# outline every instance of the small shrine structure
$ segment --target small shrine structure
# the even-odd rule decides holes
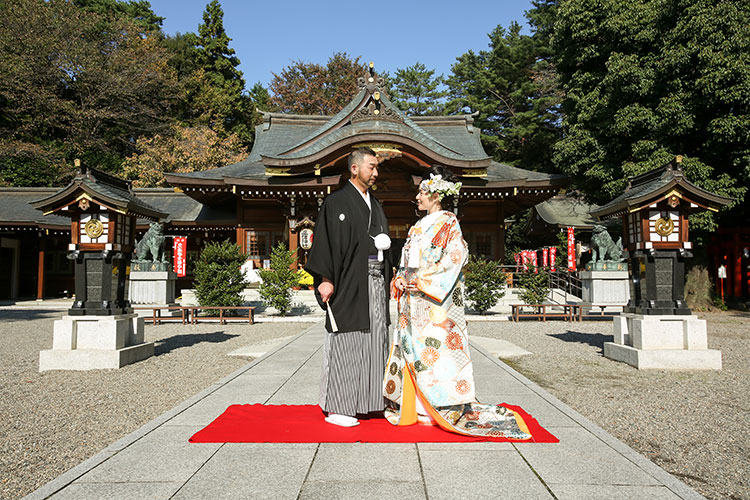
[[[662,167],[629,179],[628,186],[622,195],[591,214],[599,218],[623,217],[623,248],[626,252],[630,271],[630,298],[623,314],[615,318],[614,342],[604,343],[604,356],[642,368],[673,369],[721,369],[721,351],[707,349],[706,322],[694,316],[684,300],[685,260],[691,257],[692,244],[688,237],[688,215],[705,210],[717,211],[732,200],[701,189],[687,180],[682,169],[682,156],[677,156],[673,161]]]
[[[153,343],[144,343],[143,320],[134,314],[126,294],[130,260],[134,249],[135,225],[137,217],[157,221],[167,215],[140,201],[132,192],[130,183],[94,169],[83,166],[77,160],[76,165],[80,170],[69,185],[49,197],[33,202],[32,206],[46,214],[52,214],[69,218],[71,239],[68,245],[68,258],[74,262],[75,276],[75,301],[65,317],[54,322],[53,349],[40,351],[40,371],[60,369],[67,370],[82,370],[120,367],[153,356]]]

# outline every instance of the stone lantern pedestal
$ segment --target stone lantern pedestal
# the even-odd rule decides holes
[[[626,313],[614,318],[614,341],[604,343],[604,354],[607,358],[626,363],[639,369],[712,370],[722,370],[721,350],[708,349],[706,321],[692,316],[664,315],[649,315]]]
[[[39,371],[56,370],[76,370],[115,369],[154,356],[154,342],[144,342],[144,322],[135,314],[130,314],[95,316],[75,316],[67,315],[54,322],[53,341],[52,349],[40,351]]]

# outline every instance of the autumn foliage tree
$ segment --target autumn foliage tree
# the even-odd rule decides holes
[[[167,185],[164,174],[203,171],[239,162],[247,158],[248,152],[235,133],[224,138],[205,125],[193,127],[182,127],[174,126],[168,133],[156,135],[152,137],[142,137],[136,142],[137,153],[127,158],[123,165],[124,176],[133,180],[134,187],[154,187]]]
[[[325,66],[318,64],[298,61],[283,69],[279,74],[273,73],[270,89],[272,93],[271,102],[276,109],[281,112],[316,115],[332,115],[341,110],[358,93],[357,80],[365,74],[366,66],[360,62],[360,56],[352,59],[346,52],[333,54]]]

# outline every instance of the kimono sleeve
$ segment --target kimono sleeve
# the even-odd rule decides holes
[[[424,257],[417,272],[416,287],[428,297],[440,303],[444,302],[450,292],[461,275],[462,269],[468,258],[468,249],[460,228],[456,219],[452,218],[444,223],[433,239],[433,248],[441,256],[434,262],[426,262]]]
[[[331,240],[336,236],[330,232],[327,204],[324,203],[319,213],[316,223],[313,239],[313,243],[304,269],[313,276],[315,295],[322,308],[324,305],[320,299],[318,289],[318,285],[322,282],[322,278],[325,277],[334,282],[337,280],[334,257],[334,249],[336,246],[336,242]]]

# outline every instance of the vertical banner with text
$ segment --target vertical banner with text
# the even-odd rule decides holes
[[[575,242],[574,227],[567,227],[567,248],[568,270],[572,272],[576,270]]]
[[[550,255],[549,253],[550,265],[550,269],[551,273],[556,271],[556,267],[555,263],[557,247],[550,247],[549,249]]]
[[[186,274],[186,249],[187,237],[174,236],[173,239],[173,269],[178,277],[184,277]]]

